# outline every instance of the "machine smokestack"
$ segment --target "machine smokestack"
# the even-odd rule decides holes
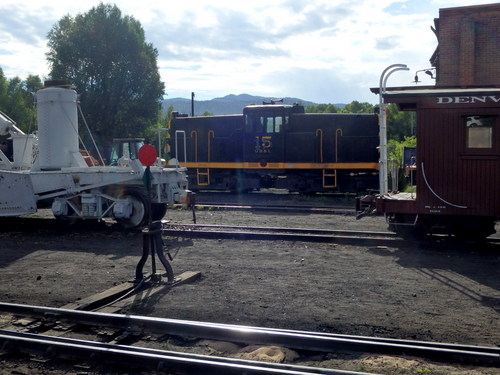
[[[39,155],[37,159],[38,167],[42,170],[58,170],[64,167],[68,167],[72,166],[74,158],[74,154],[79,153],[77,107],[77,93],[67,81],[46,81],[44,88],[39,90],[36,94],[36,98],[38,121]]]

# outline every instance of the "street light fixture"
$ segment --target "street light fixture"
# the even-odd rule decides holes
[[[430,68],[419,70],[418,69],[415,73],[414,81],[412,81],[416,84],[420,82],[418,78],[418,73],[421,72],[425,72],[425,74],[429,75],[431,79],[436,79],[436,77],[434,75],[433,70],[436,70],[436,68],[432,67],[434,68]]]

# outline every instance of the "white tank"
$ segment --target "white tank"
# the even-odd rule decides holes
[[[15,134],[17,133],[11,135],[13,143],[13,167],[17,169],[29,169],[32,167],[33,151],[33,147],[35,139],[35,136],[31,134]]]
[[[39,151],[37,163],[40,170],[55,170],[72,166],[74,158],[73,153],[79,153],[77,106],[77,92],[67,85],[66,86],[48,87],[39,90],[36,94],[38,125]]]

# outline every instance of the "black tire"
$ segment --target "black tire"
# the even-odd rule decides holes
[[[149,200],[146,189],[142,188],[127,188],[124,192],[119,198],[127,198],[132,202],[133,208],[131,217],[127,218],[117,219],[117,222],[123,227],[129,229],[133,229],[142,227],[148,224],[150,211],[148,202]]]

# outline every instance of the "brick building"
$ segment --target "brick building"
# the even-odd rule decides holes
[[[471,6],[440,9],[439,18],[435,19],[435,26],[434,31],[438,39],[438,46],[430,61],[432,66],[436,68],[436,86],[463,86],[478,85],[487,86],[500,84],[500,4],[495,4]]]

